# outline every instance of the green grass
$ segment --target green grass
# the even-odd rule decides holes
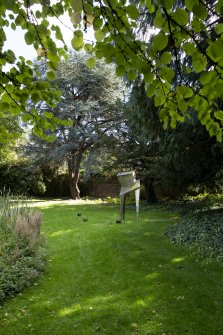
[[[6,302],[0,310],[0,335],[80,335],[109,334],[132,335],[175,335],[187,334],[194,335],[223,335],[223,307],[222,268],[216,264],[204,265],[188,254],[188,248],[171,245],[163,235],[166,226],[174,221],[174,215],[164,212],[146,211],[140,213],[140,222],[136,223],[134,210],[127,210],[125,224],[115,224],[118,214],[118,207],[88,204],[74,205],[58,204],[42,203],[44,217],[43,231],[48,240],[50,259],[48,268],[44,276],[34,285],[15,298]],[[87,218],[88,222],[83,222],[82,218]],[[76,214],[81,213],[81,218]]]

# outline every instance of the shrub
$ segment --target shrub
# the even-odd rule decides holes
[[[1,270],[0,279],[0,304],[6,298],[20,292],[24,287],[28,286],[43,272],[46,261],[46,251],[44,241],[40,233],[42,217],[41,213],[33,211],[28,207],[23,199],[15,198],[8,194],[0,197],[0,266]]]
[[[173,244],[182,244],[191,246],[197,254],[208,259],[213,258],[222,263],[223,255],[223,218],[222,214],[223,214],[222,196],[214,195],[205,195],[204,197],[200,196],[192,199],[183,206],[182,215],[181,219],[176,224],[169,226],[165,233],[165,234]]]
[[[23,161],[14,162],[1,164],[0,165],[0,189],[5,189],[3,188],[9,189],[15,194],[22,194],[20,193],[27,194],[34,196],[43,195],[46,191],[46,186],[43,179],[43,175],[41,171],[37,169],[30,168],[30,163]]]

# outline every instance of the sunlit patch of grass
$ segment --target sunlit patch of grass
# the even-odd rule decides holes
[[[190,256],[187,248],[170,244],[163,234],[166,227],[176,215],[173,213],[141,211],[139,223],[137,223],[134,209],[127,209],[125,223],[115,224],[120,212],[117,206],[105,206],[101,203],[87,204],[68,204],[52,202],[41,207],[44,219],[43,229],[48,242],[50,256],[48,269],[44,277],[39,280],[34,287],[28,289],[14,299],[6,303],[0,310],[1,329],[0,334],[11,335],[45,334],[50,335],[107,335],[164,335],[221,335],[223,331],[222,312],[223,308],[222,277],[222,268],[215,264],[206,265],[198,262]]]
[[[174,263],[178,263],[183,261],[184,259],[184,257],[175,257],[177,258],[173,258],[171,262]]]

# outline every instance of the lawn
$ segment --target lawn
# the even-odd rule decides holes
[[[162,212],[141,211],[139,223],[136,222],[134,209],[127,209],[125,224],[115,224],[119,208],[100,204],[84,203],[74,205],[67,202],[61,202],[40,203],[44,215],[43,232],[47,239],[49,250],[49,264],[45,274],[34,286],[25,290],[21,294],[5,303],[0,310],[0,335],[80,335],[109,334],[132,335],[179,335],[183,334],[196,335],[223,335],[223,298],[222,279],[223,269],[218,264],[203,264],[190,255],[186,247],[171,245],[163,235],[166,226],[174,222],[176,215]]]

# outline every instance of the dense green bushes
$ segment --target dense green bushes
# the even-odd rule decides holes
[[[32,166],[31,162],[25,161],[17,161],[15,162],[6,162],[0,165],[0,190],[4,189],[9,190],[14,194],[25,194],[23,195],[38,197],[38,196],[53,197],[69,197],[70,193],[68,179],[68,174],[64,172],[58,172],[58,169],[45,165],[44,167],[40,168]],[[83,196],[87,195],[88,190],[87,185],[83,180],[80,181],[81,195]]]
[[[32,211],[27,207],[25,203],[8,195],[0,197],[0,282],[0,303],[9,296],[12,296],[19,292],[25,287],[30,285],[41,274],[44,269],[46,261],[46,250],[44,245],[44,241],[40,233],[40,229],[42,218],[41,213]]]
[[[5,163],[0,165],[0,190],[4,189],[9,190],[14,194],[27,194],[33,196],[39,195],[43,195],[46,191],[46,187],[43,178],[42,172],[37,170],[31,169],[27,163],[23,161],[19,161],[17,162]]]
[[[207,195],[204,197],[200,196],[181,203],[175,206],[175,211],[177,207],[183,217],[175,224],[170,226],[164,234],[174,243],[188,245],[192,247],[197,254],[207,259],[209,258],[213,258],[223,263],[223,197],[215,195]]]

